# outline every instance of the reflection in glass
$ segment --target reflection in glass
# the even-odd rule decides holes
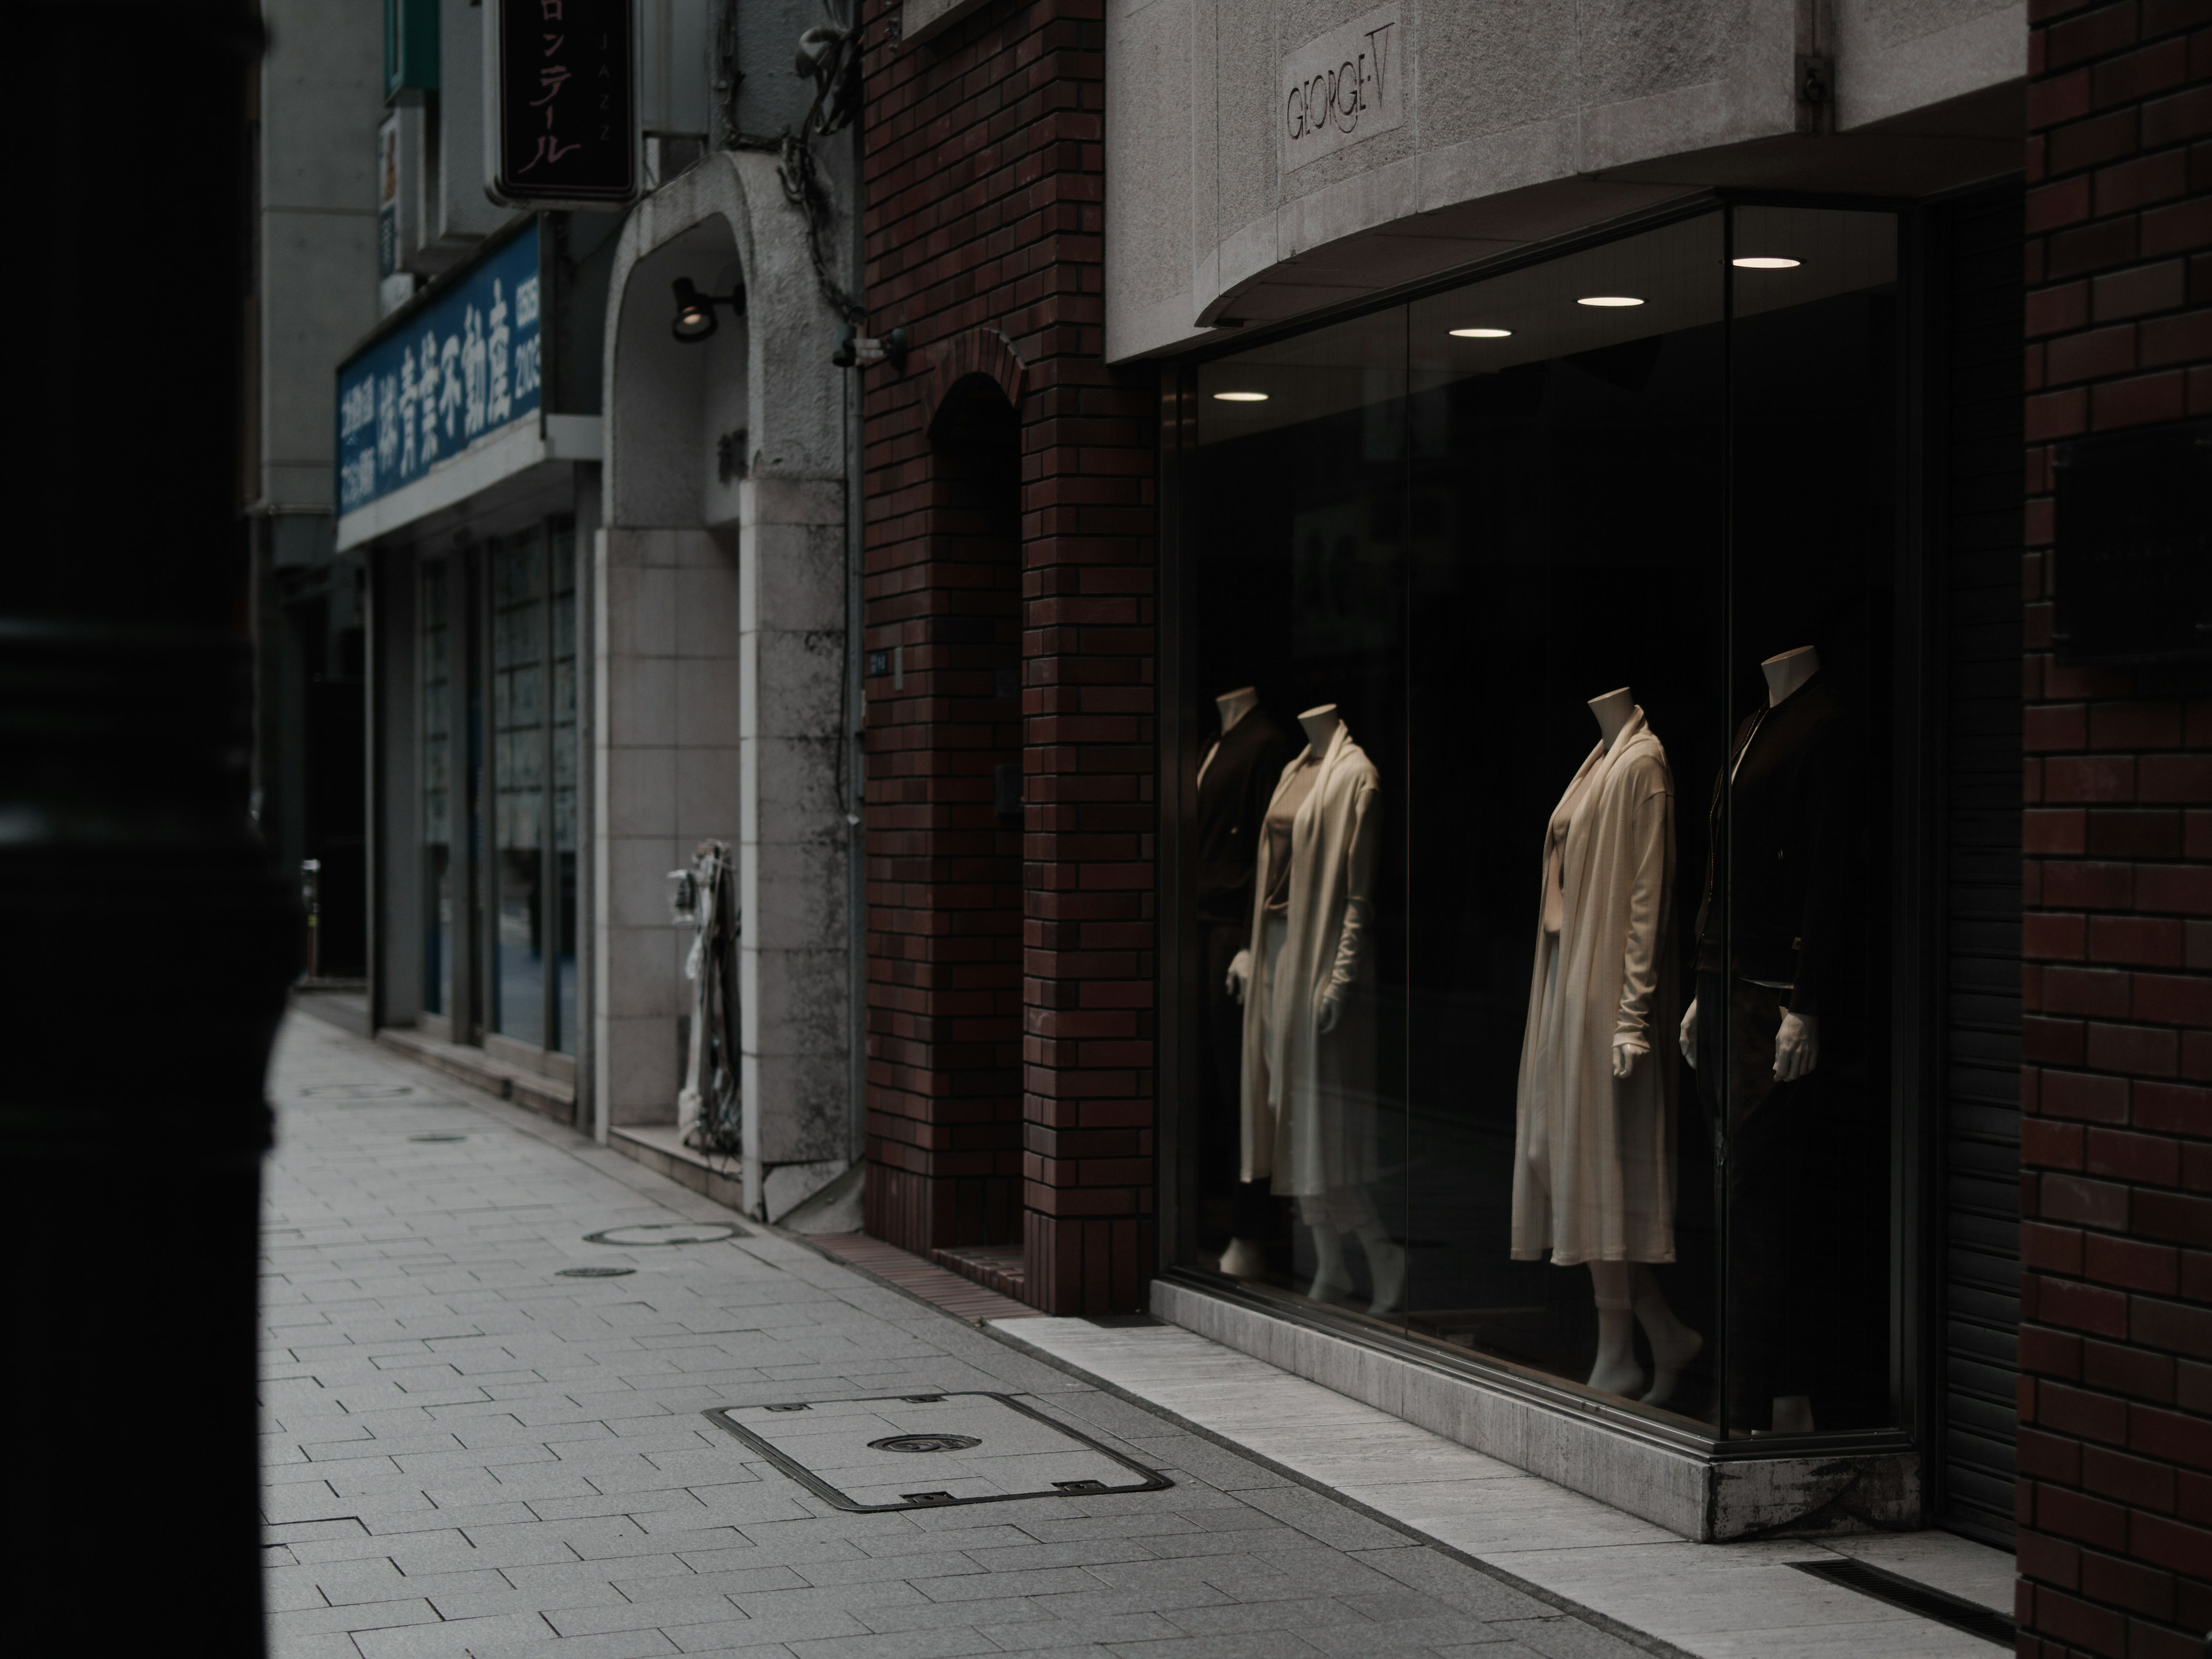
[[[489,563],[494,789],[493,1028],[517,1041],[543,1047],[545,1038],[545,953],[543,879],[546,764],[544,538],[534,531],[498,541],[491,548]]]
[[[422,767],[424,897],[422,1000],[425,1012],[439,1015],[448,1012],[447,982],[453,911],[451,836],[453,771],[452,736],[452,629],[448,566],[441,561],[424,567],[422,583]]]

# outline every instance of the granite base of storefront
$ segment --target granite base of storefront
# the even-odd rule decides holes
[[[1576,1390],[1501,1378],[1430,1361],[1415,1346],[1352,1339],[1235,1291],[1164,1279],[1152,1281],[1153,1315],[1491,1456],[1700,1542],[1911,1529],[1923,1525],[1918,1453],[1899,1438],[1812,1446],[1801,1454],[1765,1455],[1692,1438]]]

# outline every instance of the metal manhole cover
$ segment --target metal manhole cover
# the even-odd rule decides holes
[[[613,1278],[630,1275],[635,1272],[635,1268],[615,1267],[584,1267],[557,1270],[556,1276],[586,1279]]]
[[[733,1225],[720,1224],[671,1223],[667,1224],[636,1224],[608,1229],[586,1236],[584,1242],[618,1247],[644,1247],[702,1243],[720,1242],[740,1236],[741,1230]]]
[[[1170,1480],[1044,1415],[1013,1396],[988,1393],[955,1394],[717,1408],[703,1414],[822,1498],[844,1511],[874,1512],[1026,1498],[1162,1490]],[[929,1489],[917,1491],[912,1453],[937,1453],[928,1469]]]
[[[468,1138],[462,1134],[446,1134],[434,1133],[411,1136],[408,1138],[410,1143],[422,1144],[461,1142]]]
[[[354,1100],[390,1098],[410,1095],[415,1091],[410,1085],[354,1084],[330,1084],[303,1087],[297,1092],[303,1097]]]

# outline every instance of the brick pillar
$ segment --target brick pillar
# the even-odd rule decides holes
[[[2212,11],[2203,0],[2069,5],[2045,3],[2032,9],[2027,212],[2026,769],[2022,1187],[2024,1275],[2021,1338],[2018,1651],[2024,1655],[2196,1656],[2212,1616],[2212,704],[2171,675],[2060,665],[2051,653],[2051,446],[2068,437],[2212,412]]]
[[[1099,0],[991,6],[924,41],[891,40],[888,0],[865,7],[864,238],[872,333],[903,326],[914,348],[906,366],[865,368],[868,648],[910,644],[903,698],[878,675],[869,680],[870,1230],[914,1249],[951,1242],[945,1218],[970,1213],[958,1183],[1012,1182],[1018,1153],[1025,1297],[1053,1312],[1105,1311],[1141,1306],[1152,1262],[1155,425],[1150,373],[1117,374],[1103,364],[1103,9]],[[1005,981],[976,979],[956,921],[976,886],[960,842],[979,801],[973,723],[913,675],[963,591],[947,436],[994,387],[1012,410],[1019,455],[1020,941],[1018,1000],[1004,1030],[1019,1040],[1018,1095],[960,1051],[964,1040],[996,1044]]]

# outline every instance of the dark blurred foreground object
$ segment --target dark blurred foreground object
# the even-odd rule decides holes
[[[0,1127],[4,1166],[8,1581],[52,1638],[41,1645],[82,1653],[262,1653],[253,1389],[258,1166],[268,1139],[264,1070],[297,951],[296,896],[276,874],[246,817],[251,684],[244,636],[245,540],[238,514],[249,210],[249,101],[260,30],[250,7],[202,1],[33,3],[8,8],[15,70],[5,115],[19,200],[10,280],[11,530],[0,567]]]

